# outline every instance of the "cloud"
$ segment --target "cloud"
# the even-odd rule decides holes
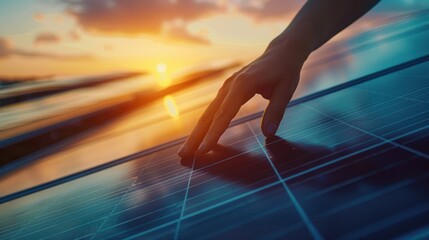
[[[21,49],[14,48],[11,43],[11,42],[4,38],[0,37],[0,59],[5,58],[12,56],[17,56],[33,58],[44,58],[60,60],[78,60],[89,59],[93,58],[91,55],[87,54],[65,55],[61,54],[54,54],[50,53],[33,51],[29,50]]]
[[[171,24],[168,24],[164,27],[163,31],[164,35],[167,39],[176,41],[185,42],[190,42],[196,44],[206,45],[211,43],[209,39],[205,36],[202,34],[195,34],[188,31],[186,24],[182,21],[175,21]]]
[[[154,36],[167,35],[169,40],[174,40],[190,42],[200,44],[207,44],[211,42],[206,38],[189,32],[186,26],[190,22],[209,16],[217,14],[225,13],[229,10],[234,9],[246,16],[259,21],[266,20],[273,20],[288,17],[292,14],[296,13],[299,8],[306,1],[302,0],[251,0],[247,1],[241,0],[137,0],[58,0],[66,3],[66,11],[75,18],[78,24],[84,29],[89,32],[101,34],[128,35],[135,35],[146,34]],[[165,26],[176,21],[182,21],[183,25],[171,27],[165,32]]]
[[[146,34],[157,35],[161,34],[166,24],[179,20],[185,23],[213,14],[223,11],[224,7],[216,1],[172,0],[74,0],[62,0],[68,6],[66,11],[74,17],[79,25],[87,31],[91,32],[107,34],[118,34],[135,35]],[[171,32],[168,36],[174,36],[183,41],[187,40],[199,43],[207,43],[208,41],[189,32],[184,26],[171,28]]]
[[[69,36],[72,41],[79,41],[81,38],[80,34],[75,30],[71,30],[73,31],[70,31]]]
[[[283,18],[290,17],[298,12],[298,10],[302,7],[305,2],[304,0],[287,0],[289,1],[281,0],[254,0],[252,1],[246,1],[237,3],[237,7],[238,11],[254,19],[259,21],[270,20],[278,20]]]
[[[26,57],[41,58],[45,58],[63,60],[79,60],[90,59],[94,58],[91,55],[87,54],[66,55],[60,54],[56,54],[41,52],[35,52],[33,51],[17,49],[13,51],[11,55],[14,55]]]
[[[11,47],[12,47],[10,42],[6,39],[2,38],[0,38],[0,58],[8,56],[10,53]]]
[[[41,33],[36,36],[33,43],[36,44],[55,44],[60,42],[61,40],[60,36],[57,35],[53,33],[47,32],[43,33]]]
[[[46,20],[46,18],[45,14],[41,13],[35,13],[33,16],[34,21],[38,22],[42,22]]]

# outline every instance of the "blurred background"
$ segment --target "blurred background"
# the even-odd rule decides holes
[[[0,2],[0,197],[67,176],[186,136],[191,130],[207,104],[213,98],[223,81],[231,74],[263,52],[268,43],[286,27],[305,1],[261,0],[242,1],[238,0],[16,0]],[[361,77],[428,54],[429,2],[425,0],[384,0],[366,15],[312,54],[304,68],[300,85],[294,97],[298,98],[335,85]],[[244,106],[237,118],[260,113],[266,105],[266,101],[257,97]]]

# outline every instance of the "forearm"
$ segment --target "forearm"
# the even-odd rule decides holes
[[[325,43],[334,36],[359,18],[367,12],[379,2],[379,0],[361,0],[357,1],[339,0],[309,0],[300,10],[286,30],[275,39],[273,41],[271,45],[279,45],[286,44],[290,46],[292,45],[294,50],[301,53],[305,57]]]

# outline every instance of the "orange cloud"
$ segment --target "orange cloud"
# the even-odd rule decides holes
[[[130,35],[147,34],[158,35],[162,33],[164,25],[175,21],[179,19],[185,23],[205,16],[223,11],[224,7],[215,1],[172,0],[80,0],[62,0],[68,4],[67,12],[72,15],[85,30],[98,33],[111,34],[125,34]],[[208,40],[187,31],[187,27],[171,27],[172,32],[167,35],[183,41],[191,41],[195,43],[208,43]]]
[[[191,42],[195,44],[204,44],[202,45],[210,44],[210,40],[205,36],[201,34],[196,34],[189,32],[186,25],[183,21],[177,20],[170,24],[166,24],[163,30],[164,34],[167,39],[172,40],[184,42]]]
[[[8,40],[4,38],[0,37],[0,59],[5,58],[12,56],[17,56],[35,58],[45,58],[63,60],[76,60],[89,59],[93,58],[91,55],[87,54],[65,55],[59,54],[55,54],[43,52],[40,52],[28,50],[16,48],[13,47],[12,43]]]
[[[189,32],[186,26],[190,22],[212,15],[225,13],[229,10],[234,9],[239,13],[259,21],[266,20],[277,20],[281,18],[290,17],[298,11],[298,9],[306,2],[303,0],[251,0],[247,1],[235,0],[58,0],[66,3],[68,13],[75,18],[78,24],[87,31],[100,34],[111,34],[134,35],[147,34],[156,36],[163,34],[167,36],[169,40],[176,40],[190,42],[200,44],[207,44],[211,42],[206,38]],[[165,31],[164,26],[174,23],[176,21],[180,21],[184,23],[179,26],[174,26]]]
[[[291,17],[291,15],[296,13],[302,7],[305,2],[304,0],[287,0],[289,1],[281,0],[256,0],[247,2],[245,1],[240,3],[238,7],[237,6],[238,11],[256,20],[274,20],[287,17]]]
[[[42,13],[36,13],[33,15],[33,19],[37,22],[43,22],[46,18],[46,16]]]
[[[61,38],[57,35],[53,33],[45,32],[46,33],[41,33],[35,37],[34,42],[34,44],[44,44],[59,43],[61,40]]]
[[[70,30],[69,36],[71,40],[75,41],[79,41],[81,39],[80,35],[76,30],[72,30],[71,32]]]
[[[8,40],[4,38],[0,38],[0,58],[8,56],[10,53],[10,51],[12,47],[10,41],[8,41]]]

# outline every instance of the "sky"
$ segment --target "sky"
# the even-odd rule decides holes
[[[0,2],[0,76],[55,75],[102,73],[116,71],[154,71],[159,63],[163,63],[173,72],[186,67],[215,60],[231,59],[245,61],[257,56],[265,49],[266,45],[288,25],[300,7],[304,4],[304,0],[126,0],[9,0]],[[392,12],[418,9],[424,7],[428,7],[428,0],[385,0],[365,18],[361,22],[370,22],[381,16],[387,16]]]

